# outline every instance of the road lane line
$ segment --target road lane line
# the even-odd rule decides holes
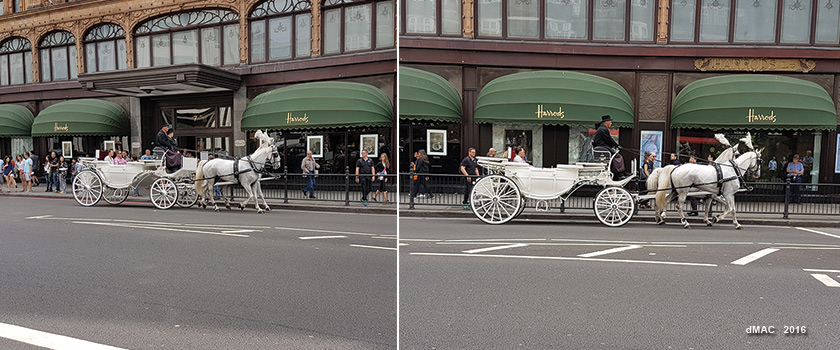
[[[51,215],[42,215],[40,216],[36,216],[28,217],[25,219],[43,219],[48,218],[53,216]]]
[[[809,232],[827,236],[840,239],[840,236],[824,232],[806,228],[800,227],[795,227],[796,229]]]
[[[223,233],[228,234],[239,233],[249,233],[256,232],[256,230],[246,229],[242,229],[238,230],[225,230],[220,232]]]
[[[396,248],[390,247],[372,246],[366,245],[362,245],[350,244],[351,247],[368,248],[373,249],[392,250],[396,251],[398,249]]]
[[[490,247],[467,250],[463,251],[463,253],[473,254],[474,253],[479,253],[488,251],[492,251],[512,248],[525,247],[529,245],[527,244],[519,243],[517,244],[513,244],[500,246],[496,246]]]
[[[551,239],[551,241],[558,241],[577,242],[581,242],[604,243],[609,243],[621,245],[630,244],[642,244],[649,243],[649,242],[627,241],[600,240],[573,239]]]
[[[821,282],[825,285],[829,287],[840,287],[840,283],[833,279],[829,276],[824,274],[811,274],[814,278]]]
[[[615,253],[629,250],[641,248],[641,245],[629,245],[631,246],[620,247],[604,250],[588,253],[578,255],[578,257],[587,258]]]
[[[339,235],[336,235],[332,236],[311,236],[297,237],[302,240],[322,239],[344,238],[347,238],[347,236]]]
[[[210,224],[196,224],[188,223],[183,226],[200,227],[215,227],[226,228],[249,229],[271,229],[271,226],[254,226],[236,225],[232,225]]]
[[[0,323],[0,337],[45,348],[59,350],[79,349],[92,350],[124,350],[124,349],[83,340],[22,327],[4,323]]]
[[[247,235],[235,234],[231,234],[212,232],[200,231],[184,229],[176,228],[157,227],[157,226],[152,227],[135,225],[117,224],[106,223],[100,222],[94,222],[74,221],[71,223],[82,224],[95,225],[108,226],[125,227],[145,229],[150,230],[158,230],[171,231],[193,233],[216,235],[238,237],[246,238],[251,237]]]
[[[418,242],[440,242],[443,240],[435,239],[415,239],[403,238],[399,238],[399,241]]]
[[[504,238],[498,239],[471,239],[449,240],[444,240],[447,242],[489,242],[510,241],[546,241],[549,239],[541,238],[516,239]]]
[[[554,260],[577,261],[610,262],[638,263],[645,264],[656,264],[667,265],[688,266],[713,267],[719,266],[715,264],[658,261],[631,260],[617,259],[593,258],[565,257],[543,256],[500,255],[484,254],[441,253],[430,253],[414,252],[409,255],[426,256],[438,256],[461,257],[476,257],[499,258],[529,259],[540,260]]]
[[[836,270],[820,269],[803,269],[803,271],[812,272],[818,272],[835,273],[840,273],[840,270]]]
[[[305,228],[278,227],[273,227],[278,230],[297,231],[311,232],[324,233],[343,234],[350,235],[375,236],[377,234],[367,233],[351,232],[343,231],[325,230],[321,230]]]
[[[730,263],[733,265],[745,265],[749,263],[759,259],[763,257],[779,250],[780,249],[774,248],[767,248],[743,257]]]

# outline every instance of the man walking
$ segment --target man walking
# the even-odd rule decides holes
[[[25,159],[23,163],[23,178],[21,179],[23,182],[23,192],[32,192],[32,184],[31,182],[33,174],[33,163],[29,153],[27,151],[24,155]]]
[[[362,191],[362,201],[366,207],[368,204],[368,195],[371,190],[371,183],[375,177],[374,162],[368,158],[368,154],[366,150],[361,151],[362,158],[358,159],[356,163],[356,182],[361,183]],[[369,174],[372,176],[359,176],[360,174],[365,175]]]
[[[471,147],[468,151],[468,156],[463,159],[460,166],[460,171],[465,177],[466,182],[464,195],[462,203],[465,209],[471,209],[470,202],[470,197],[473,186],[473,181],[479,177],[478,166],[476,158],[476,149]]]
[[[315,176],[314,176],[316,169],[320,169],[320,165],[314,160],[312,151],[308,150],[307,155],[303,160],[301,166],[302,171],[305,175],[307,179],[307,186],[303,189],[304,197],[309,191],[309,198],[317,198],[314,196]]]
[[[791,189],[790,202],[793,203],[801,204],[801,192],[800,185],[798,185],[802,183],[802,176],[804,172],[804,167],[802,163],[800,163],[800,158],[798,154],[795,154],[793,157],[792,162],[788,163],[786,170],[787,174],[787,178],[791,185]]]
[[[33,149],[30,153],[30,159],[32,160],[33,168],[32,181],[32,185],[37,186],[39,185],[39,181],[38,179],[37,172],[40,166],[39,160],[39,156],[36,154],[34,150]],[[31,191],[31,187],[30,185],[30,189]]]

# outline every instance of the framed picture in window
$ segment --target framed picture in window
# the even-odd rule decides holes
[[[316,136],[307,136],[307,150],[312,151],[313,158],[323,158],[323,135],[318,135]]]
[[[68,159],[72,158],[72,149],[73,151],[72,141],[63,141],[62,144],[62,156],[66,158],[64,159]]]
[[[104,141],[104,149],[105,151],[112,150],[116,150],[115,141],[111,141]]]
[[[439,130],[427,129],[427,155],[447,156],[447,130]]]
[[[648,152],[656,154],[656,158],[654,162],[654,168],[658,168],[662,167],[662,145],[663,131],[645,130],[641,130],[641,136],[640,159],[639,166],[641,167],[644,162],[644,153]]]
[[[362,150],[367,151],[369,157],[374,158],[378,158],[378,134],[364,134],[360,136],[360,153]]]

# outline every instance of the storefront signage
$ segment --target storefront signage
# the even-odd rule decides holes
[[[537,106],[537,113],[536,111],[537,118],[550,117],[558,117],[563,120],[565,114],[562,110],[562,107],[558,107],[557,111],[548,110],[543,108],[545,107],[541,104]]]
[[[68,124],[65,123],[63,126],[58,124],[59,123],[55,123],[54,126],[54,131],[58,132],[59,131],[69,131],[69,127]]]
[[[238,147],[242,147],[246,146],[246,141],[244,140],[235,140],[234,143],[235,146]]]
[[[776,116],[772,110],[769,115],[757,114],[754,111],[754,109],[749,109],[747,116],[747,119],[749,123],[769,121],[769,122],[774,123],[776,122]]]
[[[297,117],[293,116],[291,112],[288,112],[286,120],[287,124],[307,124],[308,122],[308,117],[306,113],[301,117]]]
[[[697,69],[701,71],[748,71],[752,72],[761,71],[782,71],[811,72],[815,67],[816,63],[812,60],[800,59],[778,59],[756,58],[703,58],[695,60],[694,64]]]

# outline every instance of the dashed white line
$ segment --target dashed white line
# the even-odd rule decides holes
[[[246,229],[242,229],[238,230],[229,230],[221,231],[221,232],[226,234],[243,233],[247,233],[256,232],[256,230]]]
[[[731,262],[732,265],[745,265],[747,264],[779,250],[780,249],[774,248],[767,248],[754,253],[753,253]]]
[[[337,234],[352,235],[375,236],[376,234],[369,233],[349,232],[345,231],[323,230],[314,229],[306,228],[281,227],[280,227],[274,227],[278,230],[297,231],[311,232],[322,233],[328,233]]]
[[[714,267],[719,266],[715,264],[658,261],[632,260],[615,259],[593,258],[565,257],[543,256],[500,255],[482,254],[445,253],[432,253],[414,252],[409,255],[422,256],[438,256],[461,257],[474,257],[497,258],[527,259],[542,260],[554,260],[577,261],[610,262],[637,263],[646,264],[674,265],[685,266]]]
[[[297,237],[302,240],[322,239],[326,239],[343,238],[347,238],[347,236],[341,235],[335,235],[331,236],[311,236]]]
[[[61,350],[77,349],[96,350],[124,350],[124,349],[60,335],[45,332],[4,323],[0,323],[0,337],[37,346],[50,349]]]
[[[840,236],[824,232],[816,230],[800,227],[795,227],[796,229],[809,232],[818,234],[826,236],[840,239]]]
[[[498,239],[471,239],[449,240],[444,240],[447,242],[494,242],[503,241],[546,241],[549,239],[541,238],[516,239],[505,238],[502,238]]]
[[[829,287],[840,287],[840,282],[838,282],[827,275],[823,274],[811,274],[814,278],[821,282],[825,285]]]
[[[36,216],[28,217],[25,219],[43,219],[52,217],[52,215],[40,215],[42,216]]]
[[[641,245],[629,245],[631,246],[620,247],[604,250],[588,253],[578,255],[578,257],[587,258],[615,253],[629,250],[641,248]]]
[[[251,236],[246,235],[236,234],[230,234],[213,232],[192,230],[176,228],[156,227],[143,226],[135,225],[117,224],[98,222],[94,222],[74,221],[71,223],[92,225],[111,226],[126,227],[153,230],[158,230],[171,231],[203,234],[227,236],[247,238]]]
[[[803,271],[812,272],[818,272],[835,273],[840,273],[840,270],[836,270],[820,269],[803,269]]]
[[[373,246],[365,245],[361,245],[351,244],[350,246],[354,247],[365,248],[375,249],[388,250],[392,250],[396,251],[397,249],[398,248],[390,247]]]
[[[499,246],[488,247],[469,250],[466,250],[462,252],[465,253],[471,254],[484,252],[488,251],[492,251],[506,249],[522,247],[524,247],[528,246],[528,244],[520,243],[518,244],[514,244]]]

